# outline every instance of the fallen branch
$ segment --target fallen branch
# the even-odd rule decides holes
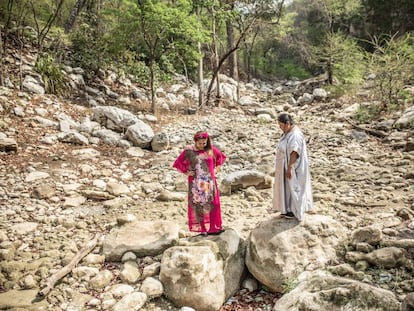
[[[386,207],[386,204],[380,203],[364,203],[360,202],[346,201],[340,200],[339,203],[340,203],[347,206],[353,206],[369,208],[378,207]]]
[[[90,241],[80,250],[77,253],[67,265],[57,272],[50,276],[46,283],[46,286],[38,293],[36,299],[40,300],[45,298],[53,288],[57,282],[73,270],[74,267],[88,254],[95,248],[101,236],[100,234],[96,234],[93,240]]]
[[[385,138],[387,135],[387,133],[383,132],[384,131],[376,130],[372,129],[363,127],[358,125],[350,120],[351,119],[346,119],[346,121],[354,127],[367,133],[380,138]]]

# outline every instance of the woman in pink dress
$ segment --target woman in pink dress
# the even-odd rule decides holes
[[[173,165],[178,171],[188,176],[188,222],[189,230],[193,232],[199,232],[205,236],[209,234],[219,234],[224,231],[222,228],[222,220],[221,216],[219,191],[216,180],[216,175],[219,171],[226,157],[220,150],[212,145],[211,140],[207,132],[200,131],[194,135],[194,146],[187,146],[180,154],[175,161]]]

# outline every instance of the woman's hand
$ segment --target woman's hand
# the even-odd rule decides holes
[[[214,173],[216,174],[219,173],[220,169],[220,166],[216,166],[214,169]]]
[[[288,167],[286,172],[286,176],[289,180],[292,176],[292,170],[294,169],[293,165],[288,165]]]
[[[195,172],[191,170],[190,170],[186,172],[186,175],[189,176],[194,176],[195,174]]]
[[[296,151],[292,151],[290,155],[289,161],[288,163],[288,167],[286,172],[286,176],[289,180],[292,176],[292,171],[294,168],[294,164],[299,157],[298,153]]]

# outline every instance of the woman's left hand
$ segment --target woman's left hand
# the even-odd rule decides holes
[[[220,169],[220,166],[218,166],[214,168],[214,172],[215,174],[219,173]]]
[[[289,180],[292,176],[293,165],[291,166],[289,165],[286,172],[286,176]]]

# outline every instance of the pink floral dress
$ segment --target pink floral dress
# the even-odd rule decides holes
[[[190,171],[194,171],[194,176],[188,176],[188,223],[190,231],[199,232],[217,232],[222,230],[222,223],[219,192],[215,175],[214,168],[222,165],[226,157],[220,150],[213,146],[211,154],[203,150],[197,150],[192,146],[188,146],[178,157],[172,166],[182,173],[186,173]]]

